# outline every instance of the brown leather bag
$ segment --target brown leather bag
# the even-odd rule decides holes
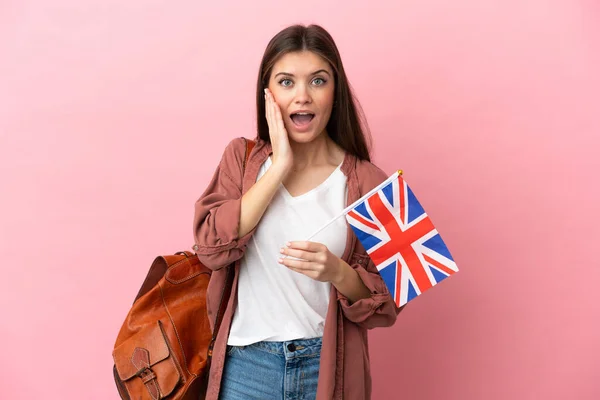
[[[213,334],[211,331],[206,309],[206,292],[212,271],[200,263],[196,255],[190,252],[179,252],[174,255],[160,256],[155,259],[118,334],[113,352],[114,365],[113,370],[115,382],[121,398],[125,400],[148,400],[152,399],[193,400],[203,399],[205,395],[212,350],[231,290],[233,278],[233,268],[228,267],[225,287],[222,293]],[[255,142],[247,140],[245,164]]]

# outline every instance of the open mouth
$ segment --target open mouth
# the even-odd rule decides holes
[[[290,118],[296,127],[301,128],[307,127],[313,119],[314,119],[315,115],[311,113],[294,113],[290,115]]]

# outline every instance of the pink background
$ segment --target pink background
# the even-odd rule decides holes
[[[600,7],[596,1],[521,1],[461,0],[382,1],[367,8],[366,2],[281,2],[119,1],[111,0],[63,1],[4,0],[0,5],[0,135],[2,304],[0,380],[1,399],[118,399],[111,372],[111,351],[119,328],[154,256],[189,249],[192,239],[193,204],[209,179],[225,145],[235,136],[254,136],[254,84],[260,57],[270,37],[292,22],[321,23],[336,39],[352,83],[368,117],[375,141],[374,161],[388,173],[400,167],[453,252],[461,272],[410,304],[394,327],[370,332],[374,399],[600,399],[600,309],[598,291],[600,265],[593,251],[599,243],[598,136],[600,129]]]

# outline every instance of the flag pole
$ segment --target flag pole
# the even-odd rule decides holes
[[[306,241],[308,241],[325,229],[338,219],[346,214],[352,209],[366,198],[370,196],[380,190],[388,184],[399,176],[403,174],[403,170],[398,170],[383,182],[363,196],[356,201],[352,204],[344,209],[339,215],[335,217],[319,229],[309,237]]]

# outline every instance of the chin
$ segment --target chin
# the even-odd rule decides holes
[[[315,132],[293,132],[293,131],[288,134],[289,138],[293,141],[297,143],[309,143],[316,139],[319,135],[314,133]]]

